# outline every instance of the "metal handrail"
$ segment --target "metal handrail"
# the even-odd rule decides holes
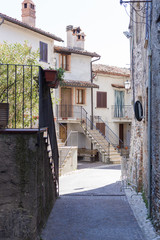
[[[121,143],[121,147],[122,146],[125,144],[123,142],[113,131],[102,119],[99,115],[98,118],[99,119],[103,122],[102,123],[106,124],[104,125],[110,130],[108,131],[112,131],[111,132],[115,137],[118,141],[119,142]],[[113,146],[115,147],[116,146],[112,143],[114,142],[112,142],[108,139]],[[106,135],[105,137],[107,137]]]
[[[104,137],[100,130],[96,128],[96,127],[93,123],[87,116],[88,113],[87,112],[84,108],[82,108],[82,112],[84,110],[86,114],[86,118],[85,116],[86,122],[86,129],[87,131],[87,126],[88,126],[87,122],[88,120],[91,126],[92,124],[92,128],[93,126],[95,130],[96,130]],[[96,140],[96,141],[102,149],[106,152],[106,149],[101,145],[97,139],[95,139],[95,138],[91,132],[88,133],[92,136],[92,138]],[[108,154],[107,152],[109,158],[109,147],[108,149]],[[107,140],[108,144],[111,144],[108,142]],[[82,125],[82,120],[81,123]],[[83,113],[82,114],[83,116]]]
[[[75,132],[77,133],[77,131],[73,131],[71,130],[65,142],[64,141],[64,145],[68,146],[66,144],[69,139],[70,138],[72,133]],[[64,162],[68,155],[70,151],[73,147],[74,146],[70,146],[69,151],[68,149],[66,156],[65,154],[64,158],[62,162]],[[78,147],[78,146],[77,145],[77,147]]]

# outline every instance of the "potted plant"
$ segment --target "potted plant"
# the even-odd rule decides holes
[[[64,79],[64,74],[65,70],[61,68],[54,70],[56,69],[52,69],[51,68],[44,70],[45,77],[45,81],[47,82],[49,87],[56,88],[57,88],[60,82],[61,84]]]

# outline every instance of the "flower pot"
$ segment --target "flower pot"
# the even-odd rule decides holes
[[[59,83],[57,77],[57,71],[55,70],[51,70],[45,69],[47,70],[44,70],[45,77],[45,81],[47,82],[49,87],[53,88],[57,88]]]
[[[7,103],[0,103],[0,128],[4,128],[7,127],[8,123],[9,113],[9,104]]]

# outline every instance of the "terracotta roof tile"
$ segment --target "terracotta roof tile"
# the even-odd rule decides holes
[[[106,65],[100,64],[93,64],[93,71],[97,73],[109,74],[111,75],[124,76],[129,77],[130,75],[130,69],[126,68],[121,68],[113,66]]]
[[[76,87],[80,87],[84,88],[82,87],[87,88],[98,88],[100,87],[96,84],[92,83],[88,81],[82,81],[68,80],[64,80],[61,84],[61,86],[67,86]]]
[[[63,40],[55,35],[48,32],[46,32],[38,28],[34,27],[31,26],[16,19],[10,17],[1,13],[0,12],[0,17],[5,20],[18,25],[22,27],[26,28],[30,30],[38,33],[50,38],[60,42],[63,42]]]
[[[101,56],[96,53],[94,52],[89,52],[85,50],[76,49],[72,48],[59,46],[55,46],[54,48],[55,52],[60,53],[73,53],[83,55],[94,57],[99,57]]]

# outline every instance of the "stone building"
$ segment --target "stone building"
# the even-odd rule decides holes
[[[142,191],[145,200],[148,206],[148,215],[153,218],[153,223],[158,231],[160,228],[160,161],[160,140],[159,136],[160,124],[159,125],[160,117],[160,113],[159,109],[160,97],[159,79],[160,75],[160,11],[160,0],[145,1],[143,2],[134,0],[136,1],[130,4],[131,8],[130,23],[130,31],[127,37],[130,37],[131,49],[131,78],[133,105],[138,100],[142,105],[143,113],[139,112],[140,117],[138,121],[136,117],[132,119],[131,142],[131,149],[128,169],[129,169],[130,182],[137,187],[138,191]]]

